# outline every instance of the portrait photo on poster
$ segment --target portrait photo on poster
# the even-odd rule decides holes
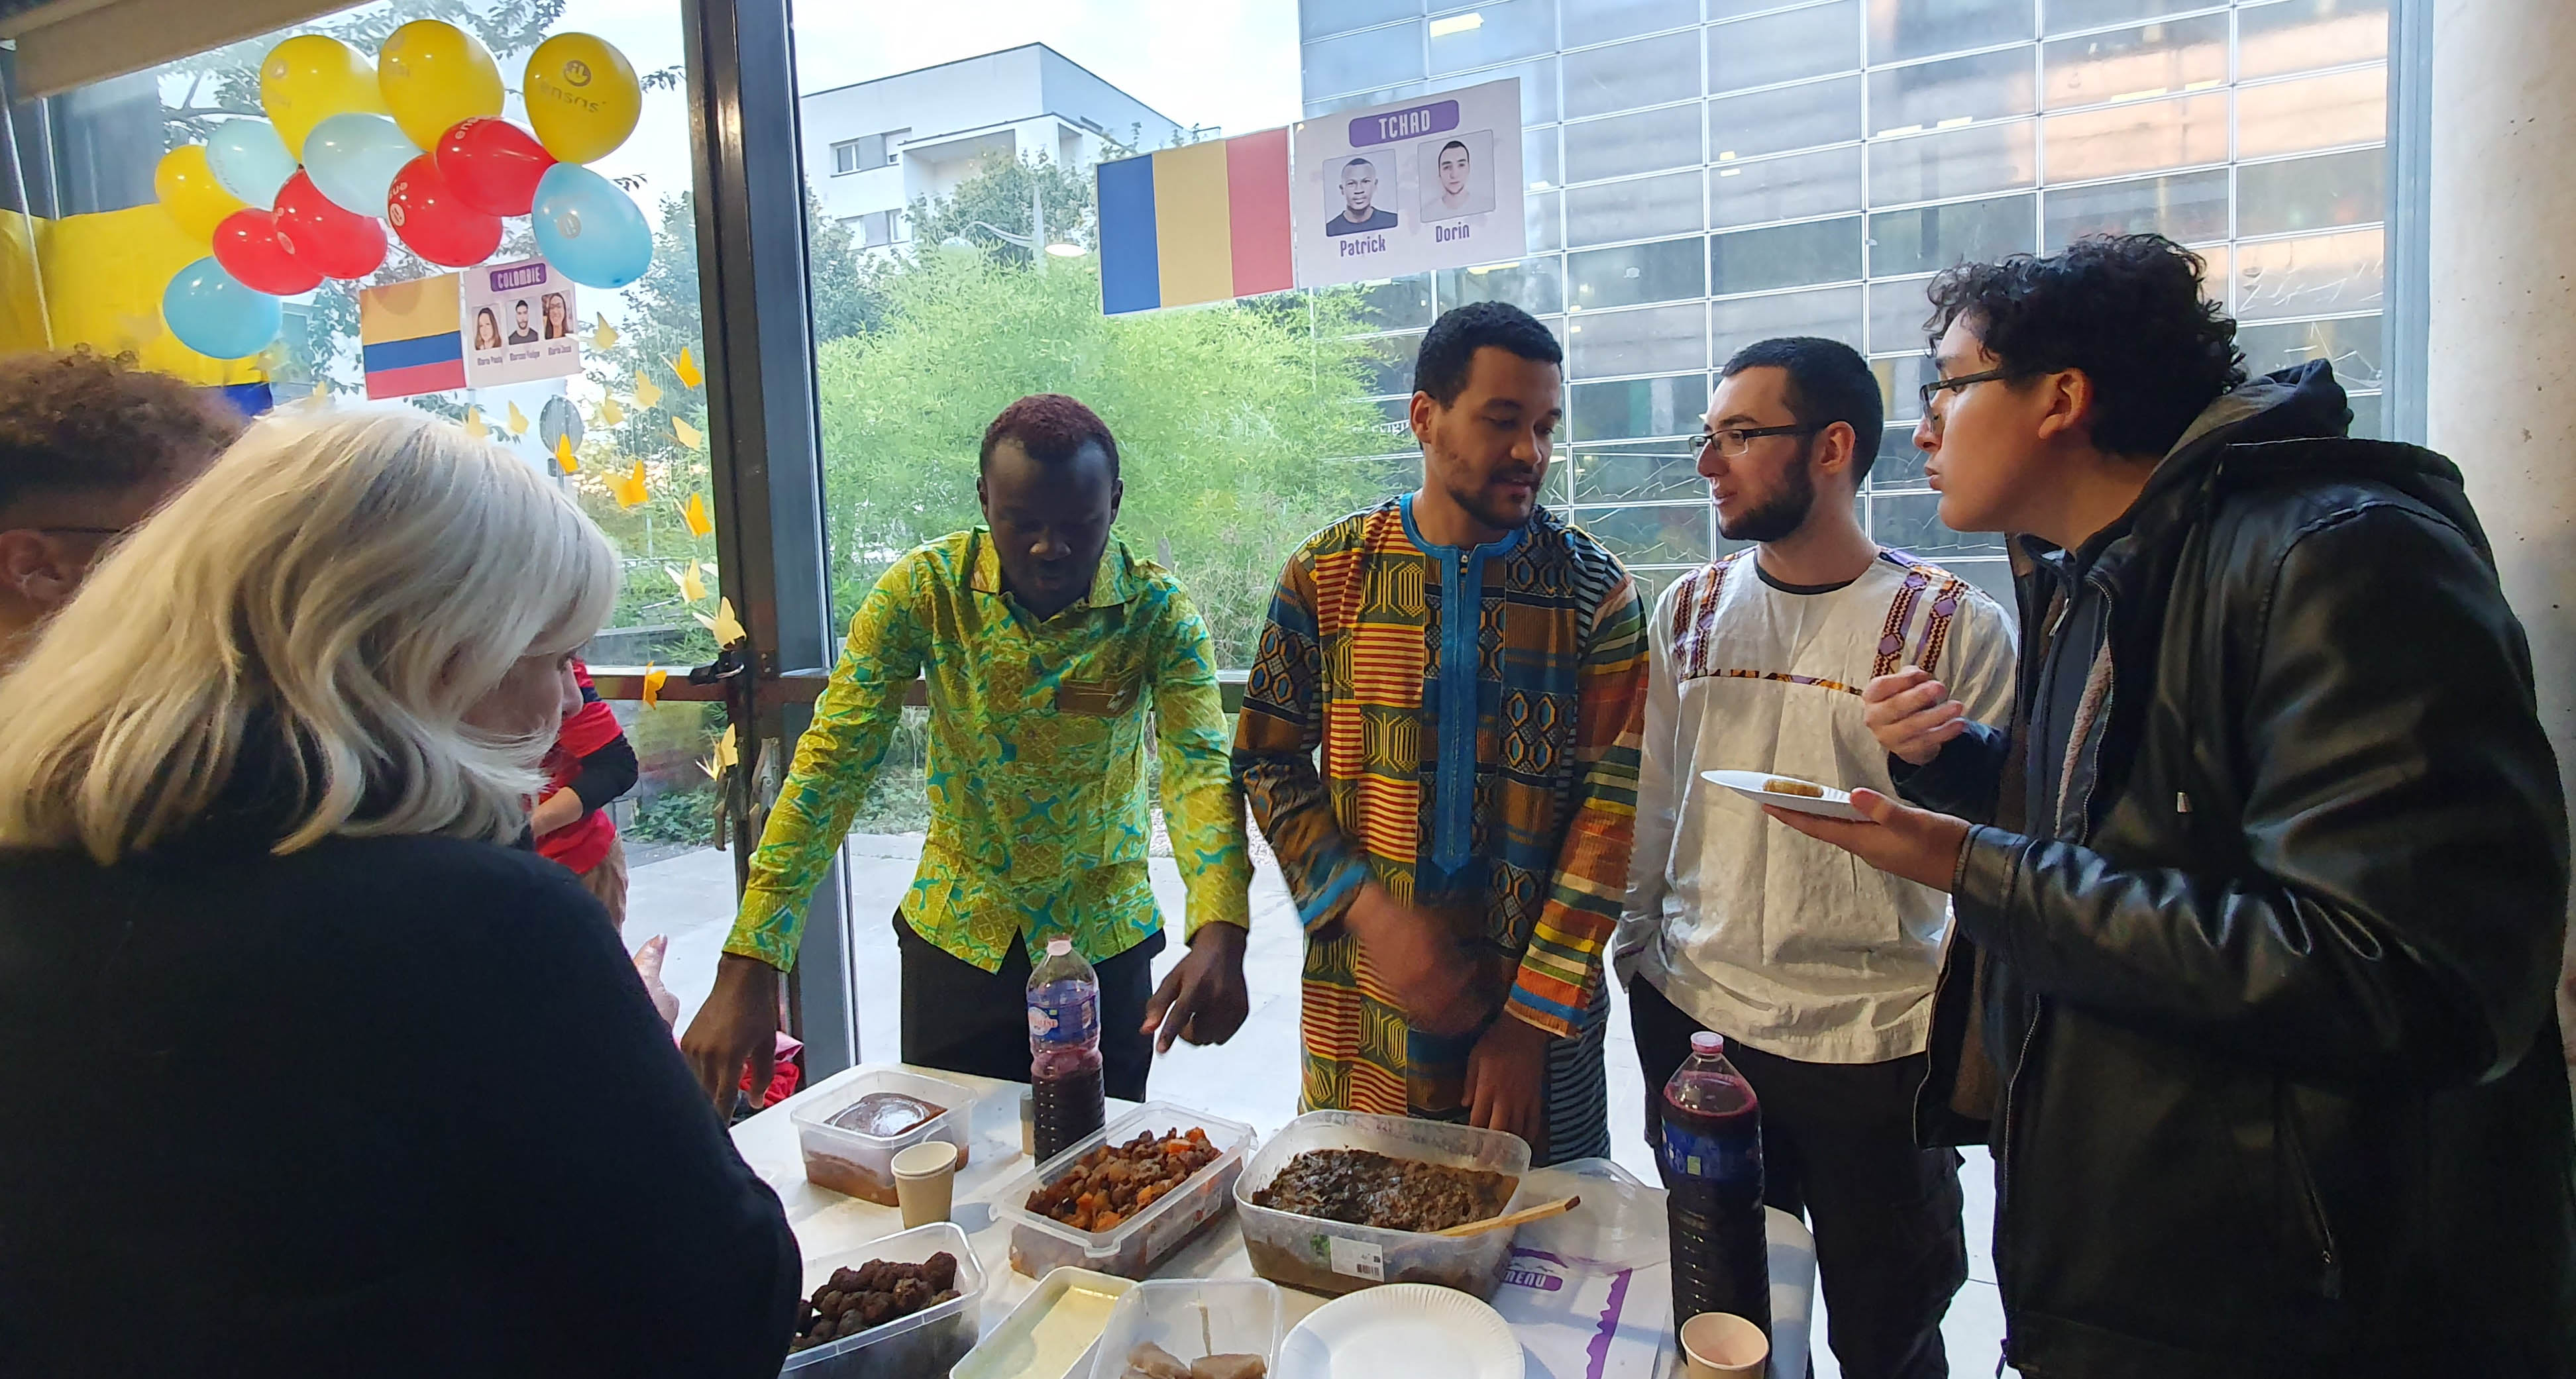
[[[1323,226],[1327,237],[1386,231],[1399,227],[1400,217],[1382,204],[1397,198],[1400,170],[1394,159],[1354,156],[1343,160],[1329,184],[1334,199],[1332,213]]]
[[[468,386],[487,387],[576,375],[581,372],[581,340],[575,328],[580,319],[576,287],[541,257],[479,266],[463,271],[462,328],[471,347],[464,353]]]
[[[1450,220],[1489,213],[1494,209],[1493,174],[1493,133],[1490,129],[1469,130],[1424,141],[1418,147],[1421,215],[1427,220]]]

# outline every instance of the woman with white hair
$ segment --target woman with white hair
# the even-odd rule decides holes
[[[775,1375],[792,1328],[801,1262],[776,1198],[742,1161],[694,1083],[598,903],[562,868],[520,847],[541,760],[567,707],[569,656],[611,612],[619,571],[602,534],[526,463],[419,413],[371,411],[262,423],[113,553],[0,688],[0,1165],[0,1368],[14,1374],[233,1373]]]

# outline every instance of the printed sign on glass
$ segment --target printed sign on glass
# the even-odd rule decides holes
[[[1308,120],[1294,127],[1292,218],[1298,285],[1310,287],[1382,279],[1440,269],[1518,260],[1526,251],[1519,82],[1511,78],[1454,91]]]

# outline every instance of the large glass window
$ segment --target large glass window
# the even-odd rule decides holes
[[[1301,85],[1309,98],[1390,86],[1425,76],[1425,60],[1417,25],[1402,25],[1355,33],[1310,44],[1305,49],[1306,58]]]
[[[1880,3],[1869,6],[1869,53],[1871,62],[1882,63],[1955,52],[2031,38],[2033,0],[1912,0],[1908,3]]]
[[[1577,442],[1656,436],[1674,436],[1694,432],[1707,400],[1707,376],[1697,372],[1675,376],[1578,384],[1572,389],[1570,435]]]
[[[1704,306],[1692,304],[1601,313],[1585,312],[1570,318],[1566,328],[1570,371],[1575,377],[1641,374],[1707,367],[1708,334]]]
[[[1872,133],[1889,136],[1946,128],[1979,120],[2028,113],[2035,109],[2030,46],[2025,45],[1955,58],[1873,70],[1869,75]]]
[[[1683,33],[1638,40],[1569,54],[1564,59],[1566,113],[1570,118],[1601,114],[1697,98],[1701,93],[1700,45],[1695,34]]]
[[[1683,172],[1573,188],[1566,193],[1567,243],[1574,246],[1701,230],[1705,203],[1703,172],[1697,168]]]
[[[1723,93],[1854,69],[1862,66],[1857,0],[1831,0],[1824,4],[1711,26],[1707,36],[1710,92]]]
[[[1454,73],[1522,59],[1556,48],[1556,0],[1502,0],[1462,12],[1436,16],[1427,21],[1431,69],[1435,73]]]
[[[1721,228],[1822,215],[1855,208],[1861,203],[1862,148],[1845,146],[1755,161],[1722,163],[1712,170],[1710,189],[1710,225]]]
[[[1567,272],[1572,304],[1583,311],[1705,296],[1701,239],[1696,237],[1568,254]]]
[[[1869,175],[1873,205],[1984,194],[2032,184],[2037,178],[2036,121],[2021,119],[1872,142],[1869,146]]]
[[[2055,40],[2043,45],[2044,85],[2048,107],[2062,108],[2209,89],[2224,85],[2228,74],[2228,14],[2219,13]]]
[[[2229,175],[2225,169],[2052,189],[2045,192],[2045,245],[2053,253],[2081,236],[2099,234],[2158,233],[2188,245],[2226,237],[2229,227]]]
[[[1701,19],[1699,0],[1561,0],[1562,20],[1569,44],[1607,41],[1641,34],[1694,25]]]
[[[0,277],[0,320],[33,326],[9,347],[88,347],[282,410],[361,403],[417,408],[501,446],[553,481],[599,524],[619,553],[625,578],[608,626],[582,652],[612,686],[619,666],[685,668],[712,659],[725,580],[708,523],[725,497],[711,485],[696,226],[679,2],[582,0],[534,6],[503,0],[385,0],[225,45],[7,112],[19,156],[0,198],[11,224],[39,221],[33,256]],[[374,267],[277,295],[282,330],[236,359],[201,355],[170,328],[162,291],[182,268],[211,251],[207,236],[182,230],[156,200],[154,171],[166,153],[237,135],[264,113],[260,77],[269,51],[296,35],[329,35],[374,63],[398,27],[423,18],[451,22],[489,50],[507,80],[501,117],[528,124],[520,77],[538,43],[559,31],[585,30],[616,46],[641,78],[636,129],[589,165],[635,205],[652,248],[649,270],[623,288],[583,287],[549,264],[543,285],[494,301],[493,336],[580,342],[569,373],[465,387],[474,297],[491,290],[490,275],[424,260],[389,216],[390,168],[371,202],[333,176],[334,197],[386,244]],[[672,935],[671,984],[687,1011],[703,996],[720,936],[708,927],[730,897],[731,864],[720,851],[705,771],[724,723],[716,706],[672,701],[650,708],[631,700],[613,705],[642,770],[638,787],[607,808],[622,830],[630,867],[628,936]],[[893,120],[850,130],[810,151],[816,177],[881,167]],[[533,221],[526,214],[474,222],[497,240],[478,262],[497,265],[538,255]],[[22,274],[55,288],[51,301],[18,310]],[[846,246],[849,228],[816,216],[812,232]],[[250,198],[265,215],[278,185]],[[399,141],[403,166],[420,151]]]
[[[1727,162],[1858,139],[1860,134],[1862,78],[1853,75],[1711,100],[1709,104],[1709,144],[1712,162]]]
[[[1697,106],[1677,106],[1569,124],[1563,127],[1564,157],[1573,170],[1563,181],[1581,181],[1698,165],[1704,161],[1700,150],[1701,118]]]
[[[2035,249],[2036,230],[2034,198],[2028,194],[1873,214],[1869,222],[1871,271],[1877,275],[1914,274],[1972,260],[1991,260]]]
[[[1861,217],[1851,216],[1712,236],[1709,242],[1712,292],[1722,295],[1859,279],[1862,275],[1863,238]]]

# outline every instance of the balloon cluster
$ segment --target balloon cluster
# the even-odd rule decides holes
[[[505,92],[494,56],[477,38],[442,20],[405,23],[385,40],[374,64],[347,42],[317,34],[287,38],[268,53],[259,70],[263,119],[241,118],[221,124],[204,142],[168,152],[155,171],[156,196],[187,234],[212,250],[174,276],[162,297],[165,323],[188,348],[220,359],[254,355],[276,337],[282,316],[278,298],[376,272],[389,252],[387,229],[422,260],[459,269],[481,263],[501,244],[504,217],[530,216],[538,251],[571,281],[596,288],[620,288],[643,276],[653,255],[650,227],[623,189],[585,166],[623,145],[639,118],[642,91],[630,62],[611,43],[584,33],[555,34],[530,53],[522,81],[528,128],[500,119]]]

